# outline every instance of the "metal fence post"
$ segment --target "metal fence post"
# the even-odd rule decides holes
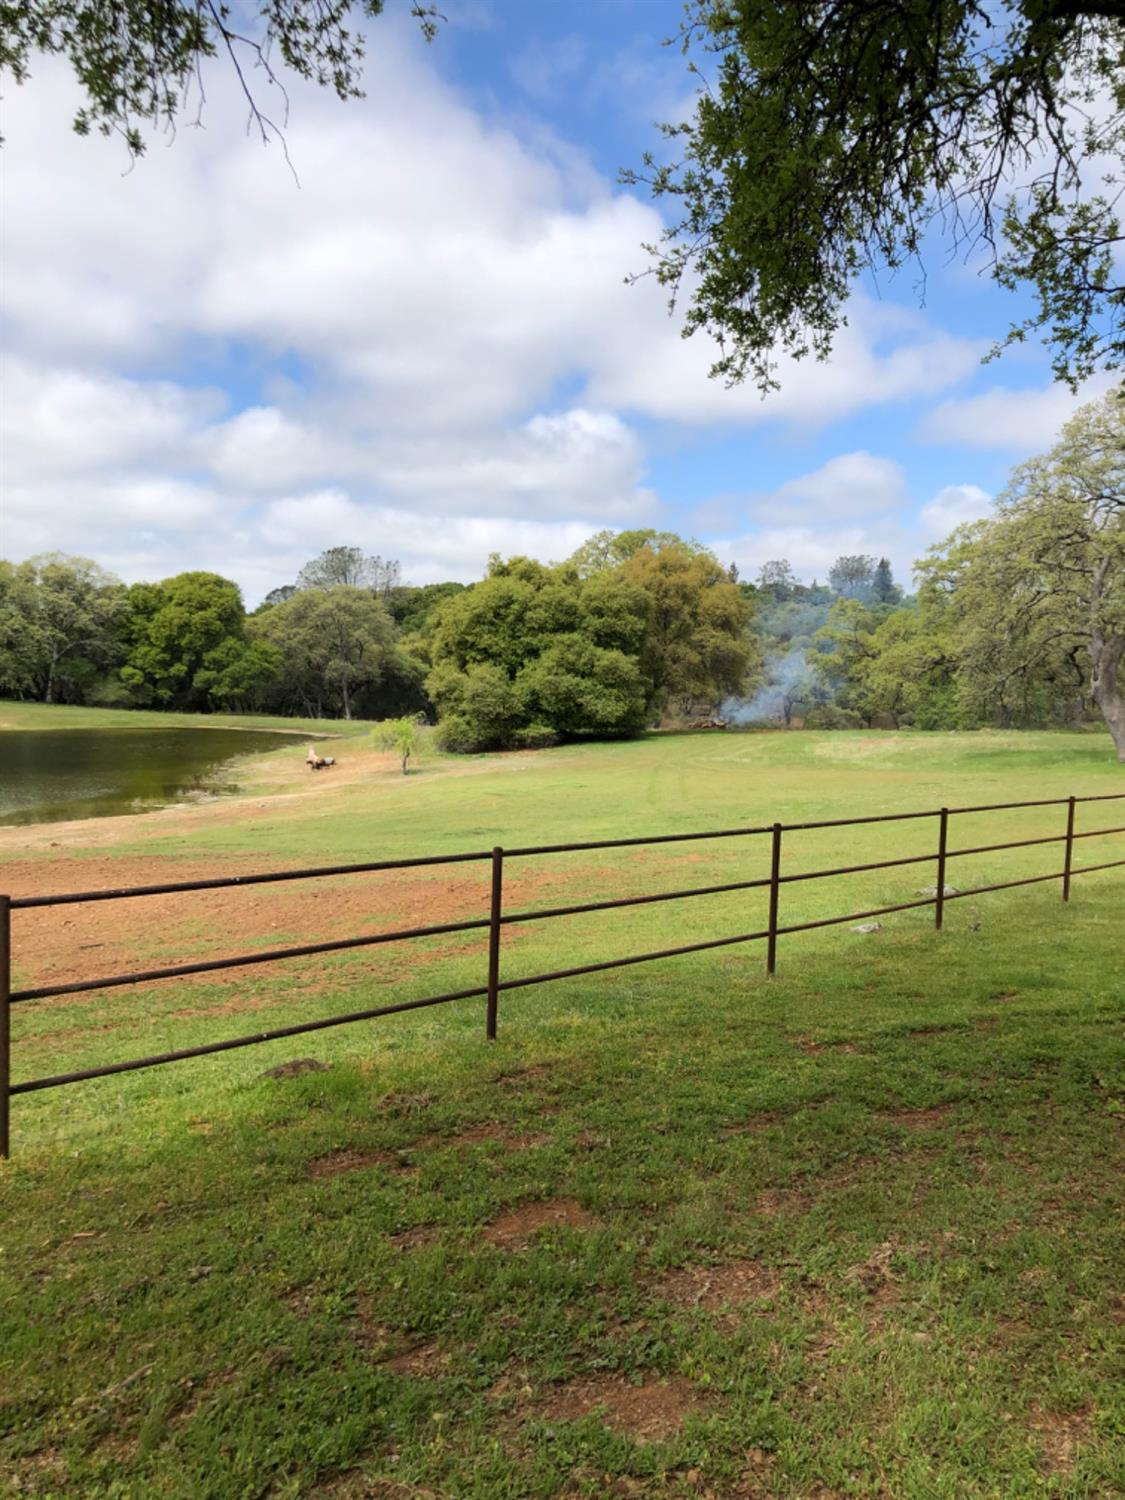
[[[941,931],[943,924],[946,876],[948,820],[949,814],[947,808],[943,807],[940,811],[939,837],[935,913],[935,929]]]
[[[10,1123],[11,1077],[10,1056],[11,1044],[10,1017],[11,969],[10,920],[10,896],[0,894],[0,1158],[8,1158],[10,1154]]]
[[[781,823],[775,823],[772,828],[771,868],[769,903],[769,924],[767,954],[767,975],[774,975],[776,967],[776,959],[781,851],[782,827]]]
[[[495,1040],[497,1033],[498,987],[499,982],[503,868],[503,849],[496,846],[492,851],[491,864],[492,876],[489,932],[486,1031],[487,1040]]]
[[[1076,797],[1071,795],[1068,800],[1068,805],[1062,897],[1063,902],[1069,901],[1071,879]]]

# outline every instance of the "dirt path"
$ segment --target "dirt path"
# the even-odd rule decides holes
[[[17,988],[89,980],[120,973],[410,928],[481,919],[488,913],[489,866],[475,865],[442,866],[121,899],[13,912],[13,966]],[[4,875],[19,895],[107,889],[229,876],[271,868],[260,856],[185,858],[115,854],[104,858],[57,858],[8,864]],[[485,950],[484,928],[440,938],[357,950],[368,975],[390,977],[457,954]],[[505,883],[508,910],[571,899],[595,874],[587,868],[526,868]],[[340,980],[337,954],[287,961],[269,974],[283,974],[311,993]],[[247,979],[268,972],[254,965],[208,974],[205,983],[227,989],[246,989]],[[92,991],[88,996],[41,1000],[36,1005],[72,1004],[85,998],[95,1005],[103,992]],[[529,928],[513,928],[504,933],[505,947],[518,943]]]

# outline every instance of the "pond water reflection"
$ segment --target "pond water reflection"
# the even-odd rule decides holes
[[[187,796],[235,791],[237,758],[290,744],[298,754],[302,743],[298,736],[274,732],[231,729],[151,728],[114,728],[0,732],[0,824],[24,824],[143,812],[179,801]]]

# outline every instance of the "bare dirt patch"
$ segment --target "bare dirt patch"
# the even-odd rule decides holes
[[[1088,1437],[1091,1425],[1092,1405],[1088,1402],[1070,1413],[1033,1406],[1029,1425],[1037,1437],[1040,1451],[1040,1466],[1046,1475],[1065,1475],[1071,1472],[1075,1464],[1081,1444]]]
[[[772,1218],[787,1214],[802,1213],[808,1209],[811,1201],[808,1195],[795,1189],[765,1189],[756,1194],[753,1201],[754,1212],[764,1217]]]
[[[354,1148],[339,1148],[312,1160],[309,1165],[309,1175],[320,1178],[333,1177],[371,1167],[380,1167],[400,1175],[416,1170],[394,1153],[381,1150],[361,1151]]]
[[[730,1139],[741,1135],[752,1134],[780,1123],[783,1118],[779,1111],[768,1110],[758,1112],[743,1122],[719,1128],[716,1133],[718,1139],[723,1140]]]
[[[553,1064],[545,1062],[499,1073],[493,1077],[492,1082],[506,1086],[520,1086],[527,1083],[532,1083],[549,1077],[552,1070]]]
[[[424,1112],[434,1101],[434,1094],[423,1091],[418,1093],[398,1092],[387,1093],[379,1101],[380,1107],[389,1114],[402,1117],[407,1117]]]
[[[540,1405],[539,1415],[549,1422],[576,1421],[595,1415],[607,1426],[641,1444],[663,1441],[677,1434],[688,1416],[706,1410],[706,1404],[697,1388],[689,1381],[679,1376],[650,1380],[635,1386],[622,1376],[606,1374],[575,1380],[550,1393]]]
[[[776,1271],[755,1260],[736,1260],[717,1265],[690,1265],[673,1270],[662,1277],[657,1287],[659,1294],[675,1306],[711,1311],[773,1301],[780,1287],[780,1277]]]
[[[881,1112],[880,1118],[906,1129],[919,1131],[937,1128],[950,1114],[952,1105],[939,1105],[930,1107],[907,1110]]]
[[[404,1250],[412,1250],[434,1243],[438,1237],[438,1228],[434,1225],[419,1225],[392,1235],[391,1242],[396,1248]]]
[[[790,1036],[788,1040],[806,1056],[814,1056],[827,1051],[851,1055],[860,1055],[860,1049],[851,1042],[843,1041],[832,1042],[820,1041],[804,1035]]]
[[[402,1336],[378,1321],[374,1315],[371,1298],[362,1292],[356,1297],[354,1339],[368,1357],[396,1373],[421,1378],[434,1378],[445,1372],[451,1362],[451,1355],[442,1349],[436,1340],[416,1340],[404,1344]]]
[[[17,984],[35,986],[94,979],[139,968],[145,969],[483,918],[487,910],[487,871],[466,866],[453,873],[439,867],[180,893],[18,912],[15,939]],[[6,885],[17,897],[232,877],[269,870],[272,862],[260,855],[189,859],[123,854],[88,858],[12,860],[6,864]],[[409,947],[378,946],[287,961],[283,969],[288,994],[321,992],[331,981],[340,982],[340,964],[350,959],[361,963],[364,982],[393,980],[453,955],[484,950],[484,939],[474,930]],[[554,898],[591,878],[590,870],[530,871],[509,882],[508,898],[515,907]],[[216,971],[205,976],[206,985],[241,989],[231,1000],[216,999],[215,1008],[254,1010],[269,1002],[246,990],[263,971],[255,966]],[[523,939],[514,929],[506,929],[501,940],[509,946]],[[211,1010],[194,1007],[176,1014],[193,1017]]]
[[[445,1373],[451,1362],[451,1355],[441,1349],[435,1341],[428,1341],[400,1351],[384,1361],[385,1367],[397,1373],[418,1378],[433,1379]]]
[[[483,1231],[486,1242],[505,1250],[525,1249],[542,1230],[561,1228],[591,1229],[597,1226],[597,1220],[574,1199],[556,1199],[525,1204],[498,1217]]]
[[[867,1299],[866,1314],[870,1321],[878,1322],[881,1314],[886,1310],[897,1305],[901,1299],[901,1295],[897,1277],[893,1268],[893,1261],[898,1248],[893,1239],[875,1247],[866,1259],[848,1268],[844,1275],[845,1281],[858,1287],[865,1293]]]

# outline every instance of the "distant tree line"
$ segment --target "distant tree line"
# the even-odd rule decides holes
[[[125,585],[89,560],[50,554],[17,564],[0,562],[0,695],[49,702],[198,711],[237,711],[320,717],[389,719],[421,714],[440,718],[442,740],[454,750],[546,744],[568,736],[633,734],[666,711],[703,697],[712,702],[747,689],[758,660],[749,603],[710,552],[667,534],[646,531],[596,536],[568,563],[550,567],[527,558],[491,559],[486,578],[470,587],[453,582],[414,587],[402,583],[399,564],[349,547],[332,547],[302,568],[294,584],[275,590],[249,615],[236,584],[212,572],[186,572],[158,583]]]
[[[410,651],[409,639],[424,623],[428,612],[462,585],[410,588],[397,582],[397,565],[366,558],[355,548],[333,548],[307,566],[294,587],[278,591],[248,616],[237,584],[214,573],[192,570],[159,582],[125,585],[88,560],[51,554],[17,564],[0,562],[0,696],[41,701],[191,711],[255,711],[312,717],[384,717],[425,711],[429,705],[423,687],[428,664]]]
[[[348,547],[328,548],[248,615],[236,584],[211,572],[186,572],[158,583],[123,584],[89,560],[52,554],[17,564],[0,562],[0,696],[52,702],[385,720],[430,716],[446,748],[465,751],[546,745],[568,737],[630,735],[653,723],[718,711],[742,720],[834,728],[880,725],[930,728],[1075,726],[1102,717],[1125,758],[1125,402],[1116,391],[1077,413],[1054,450],[1019,467],[990,518],[958,529],[917,564],[918,591],[905,597],[886,558],[858,555],[838,557],[824,583],[801,584],[786,560],[769,561],[751,584],[698,543],[656,530],[600,531],[561,565],[494,555],[481,582],[404,585],[398,563]]]

